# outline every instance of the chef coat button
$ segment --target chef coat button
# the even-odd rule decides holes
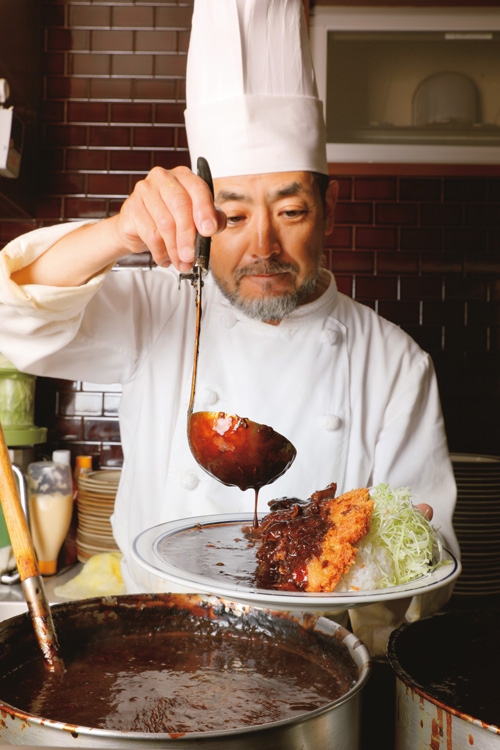
[[[205,405],[208,406],[214,405],[218,400],[218,396],[217,392],[211,389],[204,389],[200,395],[200,402]]]
[[[222,318],[222,322],[225,328],[229,329],[235,326],[237,322],[237,318],[235,314],[231,311],[227,311],[223,316]]]
[[[334,431],[340,428],[342,422],[341,418],[333,414],[326,414],[321,416],[320,421],[321,425],[325,430],[330,431]]]
[[[191,470],[186,470],[182,475],[180,479],[180,484],[184,489],[189,490],[194,490],[199,485],[200,480],[196,472]]]
[[[333,345],[337,343],[339,339],[339,332],[334,329],[324,329],[321,335],[322,342],[326,344]]]

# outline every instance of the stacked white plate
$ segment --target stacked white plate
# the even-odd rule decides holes
[[[78,498],[77,502],[78,514],[78,521],[76,541],[78,560],[84,563],[95,554],[118,551],[113,535],[110,520],[120,477],[120,470],[99,470],[81,475],[78,479]]]
[[[462,572],[455,585],[454,594],[473,596],[500,594],[500,456],[490,456],[458,453],[451,455],[458,493],[456,507],[453,519],[454,526],[461,550]]]

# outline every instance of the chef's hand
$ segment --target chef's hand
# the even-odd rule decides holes
[[[129,253],[139,253],[150,250],[156,263],[164,267],[172,262],[179,271],[188,271],[193,267],[196,230],[207,237],[225,228],[226,215],[215,208],[209,188],[203,180],[184,166],[169,171],[158,167],[152,170],[145,179],[138,182],[132,194],[125,201],[119,213],[101,221],[83,225],[67,233],[30,264],[12,273],[11,278],[17,284],[42,284],[56,286],[79,286]]]
[[[422,504],[416,504],[415,508],[416,507],[428,521],[432,520],[433,514],[433,508],[429,505],[424,503]]]
[[[155,167],[145,179],[137,183],[132,193],[126,200],[117,216],[115,228],[120,241],[125,249],[132,253],[139,253],[149,249],[156,263],[161,266],[173,265],[180,271],[189,271],[193,266],[196,230],[205,236],[211,236],[225,228],[226,218],[223,212],[215,208],[209,188],[203,180],[186,167],[177,167],[171,170]]]

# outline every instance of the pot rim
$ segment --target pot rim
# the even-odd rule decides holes
[[[458,613],[452,613],[446,612],[440,612],[412,623],[406,622],[399,626],[390,636],[387,651],[387,657],[395,675],[397,681],[405,687],[446,713],[451,714],[475,726],[488,731],[494,734],[500,735],[500,727],[494,724],[490,724],[450,706],[439,699],[432,696],[428,693],[416,682],[414,677],[401,665],[397,651],[397,643],[399,635],[410,628],[415,624],[420,623],[425,623],[439,617],[445,617],[454,616]]]
[[[500,727],[493,724],[489,724],[460,711],[452,707],[427,693],[412,681],[411,677],[407,682],[400,674],[396,674],[396,679],[407,688],[446,713],[452,714],[458,718],[462,719],[469,723],[486,730],[494,734],[500,734]]]

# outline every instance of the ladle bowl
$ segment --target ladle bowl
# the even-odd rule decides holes
[[[295,459],[296,449],[290,441],[270,427],[233,414],[222,412],[198,411],[190,414],[188,420],[188,439],[192,453],[197,462],[206,472],[226,485],[239,487],[242,491],[251,488],[258,490],[263,486],[271,483],[285,473]]]

